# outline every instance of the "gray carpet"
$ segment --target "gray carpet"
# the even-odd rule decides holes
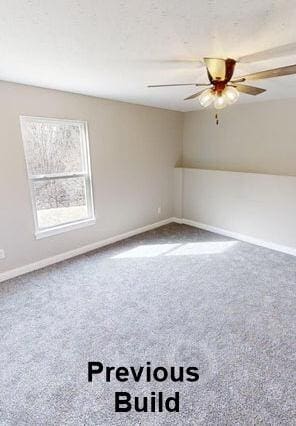
[[[88,254],[0,284],[1,341],[0,346],[0,425],[279,425],[295,424],[295,303],[296,259],[290,256],[230,239],[183,225],[172,224]],[[113,380],[109,383],[98,377],[91,383],[87,382],[87,361],[100,361],[109,366],[141,366],[150,361],[152,366],[198,366],[200,377],[198,382],[173,383],[169,380],[162,383],[132,382],[120,383]],[[114,413],[114,391],[127,391],[134,395],[149,395],[151,391],[161,391],[168,396],[180,391],[180,413]]]

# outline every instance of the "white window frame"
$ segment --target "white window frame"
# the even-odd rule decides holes
[[[30,189],[31,199],[35,230],[35,238],[39,239],[92,225],[96,224],[93,196],[90,157],[88,131],[87,121],[63,119],[42,117],[26,116],[21,115],[20,118],[21,133],[26,122],[34,120],[35,121],[45,123],[55,123],[59,124],[64,123],[74,124],[81,127],[82,145],[83,172],[75,173],[62,173],[31,176],[26,160],[27,171],[27,175]],[[52,179],[62,179],[75,178],[77,177],[84,177],[85,181],[86,199],[86,203],[88,211],[88,218],[79,220],[71,221],[58,225],[44,228],[40,228],[38,224],[37,210],[37,206],[35,198],[35,192],[33,188],[33,182],[40,181],[44,181]],[[25,142],[22,137],[23,142],[24,152],[25,152]],[[25,161],[26,159],[26,152],[25,154]]]

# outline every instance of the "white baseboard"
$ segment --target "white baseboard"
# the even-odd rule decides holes
[[[184,223],[184,219],[176,217],[171,217],[170,220],[171,218],[171,222],[178,223],[178,224],[182,224]]]
[[[249,236],[235,232],[216,227],[202,223],[186,219],[178,219],[177,223],[181,223],[198,228],[212,232],[229,237],[242,241],[266,248],[285,253],[291,255],[296,256],[296,249],[292,247],[280,245],[272,242],[265,241]]]
[[[177,222],[178,219],[173,217],[148,225],[105,239],[98,242],[94,243],[48,258],[4,272],[5,273],[0,273],[0,282],[25,274],[68,259],[114,243],[136,235],[159,227],[167,224],[173,222]]]

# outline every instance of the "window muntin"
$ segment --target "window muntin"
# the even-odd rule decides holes
[[[36,232],[36,236],[51,235],[58,232],[76,227],[78,223],[85,224],[89,221],[94,221],[94,214],[90,170],[90,164],[86,122],[56,119],[27,117],[22,116],[20,120],[29,180],[31,191]]]

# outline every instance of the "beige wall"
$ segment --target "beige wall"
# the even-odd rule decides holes
[[[185,113],[183,145],[183,164],[188,167],[195,167],[199,168],[285,175],[296,175],[296,99],[286,99],[284,100],[235,105],[219,112],[220,124],[216,127],[213,110]]]
[[[6,258],[0,261],[0,273],[98,241],[172,216],[174,207],[173,186],[174,167],[181,157],[181,149],[183,118],[182,113],[112,101],[85,96],[1,82],[0,87],[0,118],[1,122],[0,165],[0,248],[5,250]],[[29,115],[72,119],[87,120],[89,132],[95,208],[97,221],[96,225],[35,241],[33,220],[19,121],[19,115]],[[162,210],[159,216],[156,210],[160,205]]]

